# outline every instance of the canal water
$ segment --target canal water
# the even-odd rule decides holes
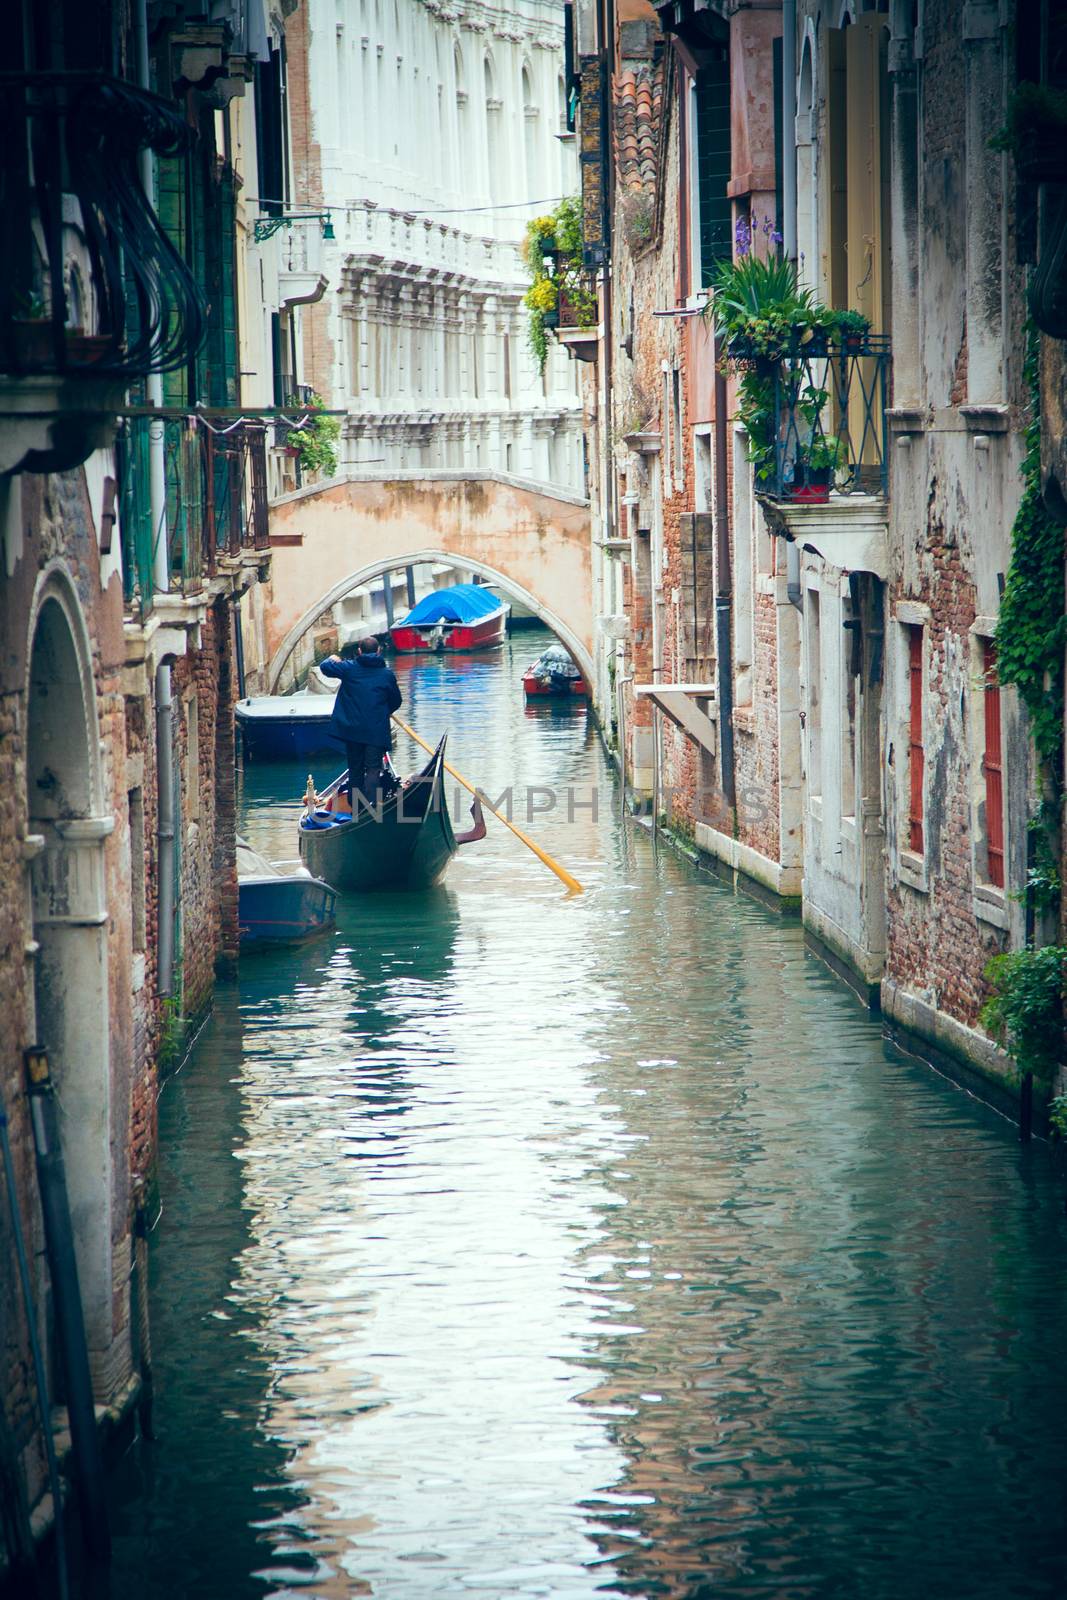
[[[804,948],[800,930],[617,820],[617,795],[593,726],[582,709],[524,708],[519,673],[544,638],[522,633],[500,654],[398,664],[408,717],[496,796],[511,787],[520,825],[532,790],[532,830],[587,886],[575,899],[501,827],[457,857],[439,893],[342,899],[336,933],[312,947],[248,960],[160,1105],[162,1216],[151,1242],[157,1441],[131,1450],[114,1484],[115,1560],[108,1600],[305,1596],[429,1600],[445,1597],[837,1597],[990,1600],[1067,1593],[1065,1483],[1067,1240],[1062,1193],[1042,1147],[1021,1150],[1008,1123],[882,1039],[879,1026]],[[267,856],[291,857],[306,771],[253,766],[243,776],[242,831]],[[401,739],[396,763],[409,770],[417,757]]]

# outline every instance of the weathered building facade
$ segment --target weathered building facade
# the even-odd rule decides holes
[[[247,185],[257,159],[256,132],[273,104],[270,60],[284,33],[284,16],[262,4],[232,8],[99,3],[25,8],[16,24],[2,96],[6,161],[3,182],[11,265],[0,294],[0,774],[3,887],[0,891],[0,1089],[14,1204],[0,1208],[0,1296],[6,1309],[0,1360],[0,1474],[9,1517],[0,1571],[27,1558],[28,1513],[48,1524],[47,1404],[76,1404],[68,1357],[71,1284],[39,1202],[25,1052],[41,1046],[49,1062],[66,1182],[92,1402],[117,1423],[147,1379],[143,1255],[135,1243],[153,1204],[158,1072],[209,1003],[216,972],[237,960],[233,707],[240,671],[238,603],[267,570],[266,488],[270,441],[259,408],[271,405],[270,372],[258,391],[247,355],[258,343],[249,317],[242,359],[239,304],[270,320],[271,308],[237,229],[235,191]]]
[[[1042,787],[1029,716],[998,676],[996,634],[1017,512],[1030,392],[1026,377],[1027,196],[1010,154],[991,136],[1009,120],[1026,39],[1040,35],[1039,18],[979,3],[912,6],[665,4],[579,9],[576,79],[604,72],[613,141],[604,201],[611,220],[609,309],[585,401],[598,431],[595,490],[602,531],[600,697],[612,709],[625,775],[635,793],[711,856],[800,910],[813,941],[845,978],[895,1023],[1014,1095],[1019,1076],[980,1023],[989,959],[1040,934],[1041,915],[1027,895]],[[791,260],[820,317],[782,356],[769,359],[717,329],[709,292],[720,264]],[[599,135],[581,100],[577,131],[584,164]],[[763,382],[762,439],[745,424]],[[817,444],[832,460],[817,488]]]
[[[321,264],[330,286],[305,319],[304,360],[308,383],[345,413],[342,461],[350,470],[380,476],[394,469],[473,467],[580,490],[583,482],[580,410],[570,365],[557,353],[541,375],[528,348],[522,297],[526,286],[518,252],[527,221],[575,189],[576,175],[562,83],[563,15],[549,0],[512,0],[494,7],[467,0],[449,10],[412,0],[385,7],[311,0],[293,20],[293,36],[305,45],[290,77],[297,179],[303,197],[330,220],[328,237],[315,221],[302,231],[301,246]]]

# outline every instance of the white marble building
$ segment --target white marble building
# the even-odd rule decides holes
[[[517,250],[527,221],[577,189],[577,161],[564,113],[562,8],[552,0],[308,0],[310,137],[320,162],[323,209],[328,210],[337,241],[324,243],[333,404],[347,409],[342,456],[350,471],[474,467],[584,491],[581,416],[573,364],[553,345],[543,378],[529,353],[522,297],[528,284]]]

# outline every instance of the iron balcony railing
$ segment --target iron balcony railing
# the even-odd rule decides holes
[[[191,271],[163,230],[140,182],[140,153],[149,148],[166,157],[184,152],[192,136],[179,107],[125,82],[98,72],[0,73],[0,213],[4,220],[5,256],[0,282],[0,370],[13,375],[85,375],[126,379],[185,366],[204,338],[206,307]]]
[[[804,502],[826,501],[832,495],[867,494],[885,497],[888,490],[887,412],[891,366],[889,338],[868,335],[859,340],[822,342],[817,338],[776,363],[773,384],[774,425],[773,448],[757,487],[771,498]]]
[[[206,580],[218,573],[220,557],[238,555],[244,550],[264,551],[269,547],[265,422],[205,416],[156,416],[141,414],[125,417],[117,439],[120,514],[125,599],[129,608],[144,618],[161,588],[190,595],[202,591]],[[153,512],[151,484],[153,451],[162,447],[164,505]],[[165,563],[158,559],[162,539],[166,538]],[[161,569],[167,573],[167,584],[163,586]]]

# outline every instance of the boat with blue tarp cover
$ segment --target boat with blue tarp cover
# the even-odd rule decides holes
[[[510,606],[482,586],[473,584],[457,584],[438,590],[422,599],[390,632],[394,648],[401,653],[428,651],[471,651],[499,644],[504,641]]]

